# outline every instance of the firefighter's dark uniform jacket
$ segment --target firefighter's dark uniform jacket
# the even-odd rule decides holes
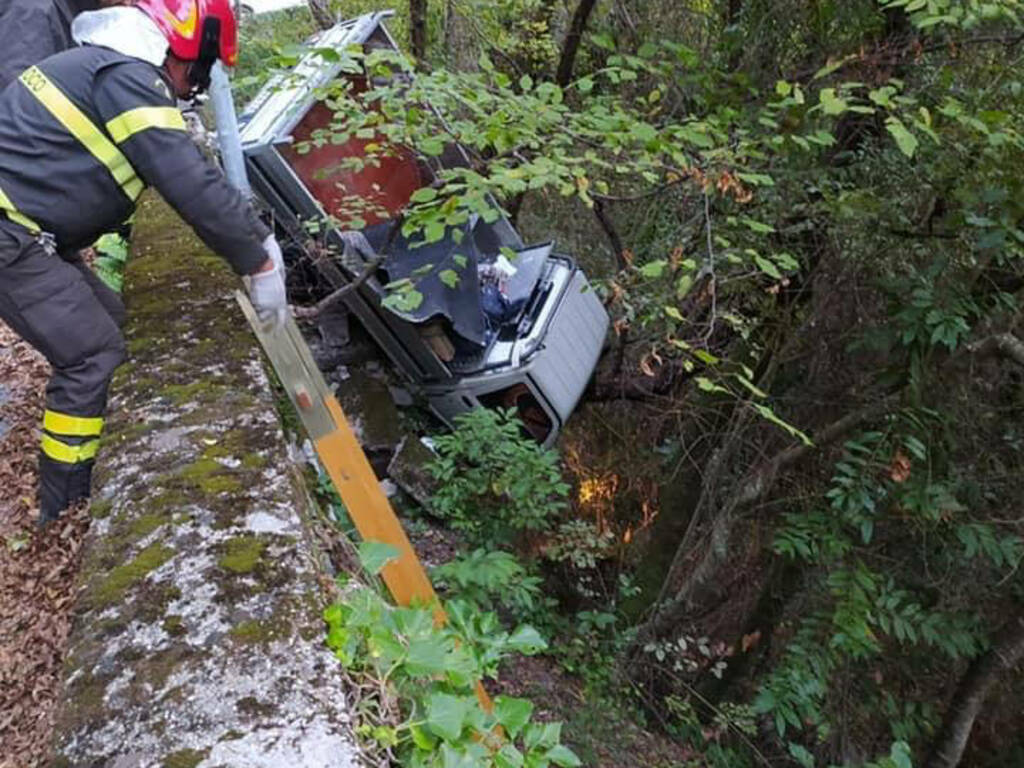
[[[71,501],[88,495],[89,473],[98,443],[110,376],[123,357],[124,345],[119,329],[79,270],[58,257],[85,247],[129,216],[145,186],[153,186],[207,244],[241,274],[254,273],[267,258],[261,243],[269,233],[247,203],[191,141],[161,69],[102,47],[85,46],[58,54],[30,68],[0,94],[0,317],[47,356],[55,371],[48,386],[41,459],[41,508],[52,516]]]
[[[98,6],[95,0],[0,0],[0,89],[4,88],[26,69],[52,55],[72,47],[71,24],[76,15],[84,11],[95,10]]]

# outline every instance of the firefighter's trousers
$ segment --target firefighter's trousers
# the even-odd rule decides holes
[[[89,497],[92,467],[99,443],[110,378],[124,356],[124,342],[119,326],[125,314],[119,298],[98,280],[82,262],[66,262],[42,245],[37,237],[15,224],[0,218],[0,318],[48,359],[54,371],[47,386],[40,454],[39,504],[42,523],[53,519],[72,502]]]

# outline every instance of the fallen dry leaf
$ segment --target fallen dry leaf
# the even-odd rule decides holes
[[[897,449],[890,464],[889,471],[890,478],[896,483],[904,483],[909,479],[911,472],[911,460],[901,449]]]
[[[70,627],[74,585],[82,542],[89,518],[84,510],[68,513],[42,533],[36,530],[35,493],[39,428],[43,407],[44,388],[51,371],[44,359],[0,322],[0,736],[0,768],[37,768],[48,764],[55,709],[61,683],[61,665]]]

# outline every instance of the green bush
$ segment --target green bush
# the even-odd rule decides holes
[[[471,603],[455,600],[446,604],[447,623],[439,626],[432,606],[394,607],[376,590],[359,582],[346,586],[344,600],[329,607],[324,615],[328,628],[327,643],[344,667],[376,682],[367,689],[378,690],[386,701],[377,711],[394,713],[394,701],[400,713],[377,723],[364,722],[357,730],[366,740],[397,757],[397,764],[411,768],[511,768],[518,766],[573,768],[582,764],[573,752],[561,743],[561,723],[531,723],[534,707],[530,700],[498,695],[488,712],[477,697],[477,684],[485,678],[496,678],[501,660],[512,653],[535,654],[547,646],[535,629],[525,625],[506,632],[493,613],[484,613]],[[361,558],[370,572],[378,572],[393,554],[393,549],[377,542],[365,542],[360,548]]]
[[[432,570],[432,574],[435,584],[444,587],[449,598],[467,600],[485,609],[503,608],[516,616],[522,616],[543,606],[545,600],[541,587],[541,579],[533,574],[513,555],[506,552],[477,549]]]
[[[456,429],[450,434],[434,439],[438,457],[427,467],[440,485],[431,502],[432,511],[449,522],[451,527],[464,533],[471,545],[492,548],[510,547],[522,543],[523,533],[549,531],[566,506],[569,487],[561,477],[558,455],[553,451],[544,449],[522,434],[521,425],[513,410],[478,409],[456,417]]]

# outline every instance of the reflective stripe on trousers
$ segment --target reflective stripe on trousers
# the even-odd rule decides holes
[[[76,464],[92,460],[97,454],[100,436],[104,421],[102,417],[82,417],[47,409],[44,413],[43,426],[44,432],[41,439],[41,449],[45,455],[56,461],[68,464]]]

